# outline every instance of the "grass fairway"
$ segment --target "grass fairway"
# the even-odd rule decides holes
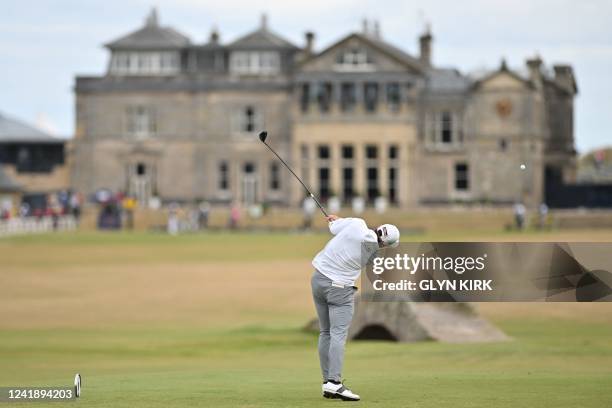
[[[210,234],[174,237],[151,234],[78,234],[20,237],[0,242],[0,386],[68,385],[77,371],[84,375],[83,396],[76,404],[95,407],[178,407],[187,406],[298,407],[342,404],[321,398],[315,335],[299,330],[314,314],[309,292],[310,258],[325,243],[327,235],[247,234]],[[348,345],[345,372],[349,385],[364,398],[360,406],[401,407],[612,407],[612,304],[479,304],[480,311],[515,339],[511,342],[480,345],[459,345],[432,343],[398,344],[383,342],[353,342]],[[529,235],[495,234],[466,237],[475,240],[584,240],[612,241],[612,233],[583,231],[563,234],[543,233]],[[455,238],[414,236],[414,240]],[[75,405],[54,403],[54,407]],[[17,406],[42,406],[38,403]]]

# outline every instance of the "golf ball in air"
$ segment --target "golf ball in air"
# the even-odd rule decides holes
[[[521,170],[525,170],[526,169],[526,165],[525,164],[521,164],[520,167]]]

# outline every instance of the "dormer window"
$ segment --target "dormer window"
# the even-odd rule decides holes
[[[280,70],[280,57],[277,52],[267,51],[236,51],[231,53],[230,62],[230,70],[232,74],[247,75],[270,75],[277,74]]]
[[[359,71],[362,70],[372,70],[374,61],[372,56],[365,48],[349,48],[342,51],[337,55],[336,64],[336,69],[341,70]]]
[[[112,54],[110,69],[110,73],[118,75],[170,75],[178,73],[179,69],[179,56],[177,52],[170,51],[148,52],[139,52],[117,51]]]

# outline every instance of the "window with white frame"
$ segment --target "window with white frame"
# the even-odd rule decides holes
[[[386,99],[388,108],[390,111],[397,112],[399,109],[401,102],[400,85],[396,82],[391,82],[386,84]]]
[[[453,142],[453,119],[451,113],[447,111],[443,111],[440,115],[440,138],[441,142],[445,144],[449,144]]]
[[[365,48],[348,48],[338,52],[336,59],[336,69],[347,71],[372,70],[374,61],[372,55]]]
[[[180,60],[178,52],[170,51],[138,52],[117,51],[111,56],[110,72],[119,75],[169,75],[177,73],[180,68]]]
[[[157,131],[157,127],[155,114],[155,110],[149,106],[138,105],[134,106],[128,106],[126,112],[127,119],[126,122],[126,132],[131,136],[140,138],[154,135]]]
[[[253,105],[247,105],[238,108],[234,113],[233,126],[232,126],[234,133],[251,133],[264,128],[264,124],[263,115],[260,109]]]
[[[431,113],[426,116],[425,128],[426,142],[428,146],[446,148],[459,147],[463,142],[463,136],[460,122],[460,118],[458,114],[449,110],[442,111]]]
[[[230,56],[230,72],[234,74],[247,75],[272,75],[280,72],[280,56],[278,52],[268,51],[233,51]]]

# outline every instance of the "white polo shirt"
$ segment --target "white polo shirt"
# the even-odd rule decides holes
[[[321,273],[329,278],[333,281],[346,285],[354,285],[360,274],[362,266],[362,242],[377,244],[377,238],[376,233],[368,228],[364,220],[359,218],[341,218],[337,220],[329,223],[330,232],[335,235],[315,257],[311,264]],[[377,248],[376,244],[371,247]]]

